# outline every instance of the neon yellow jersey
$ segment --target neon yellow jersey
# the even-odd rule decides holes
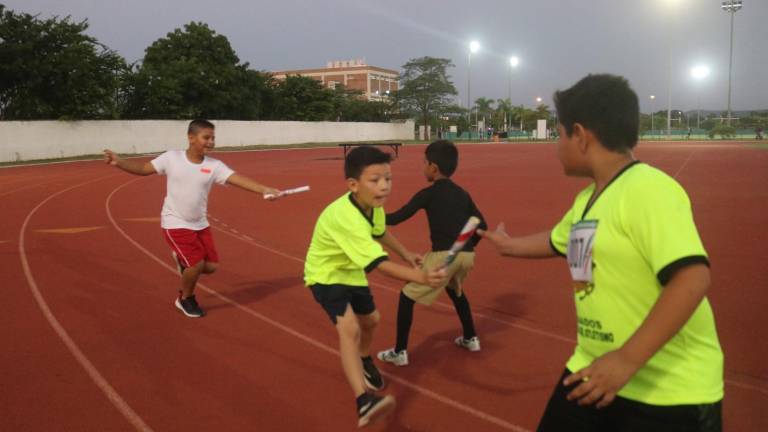
[[[572,207],[553,230],[550,239],[554,250],[567,256],[573,282],[578,332],[576,350],[566,365],[573,373],[589,365],[598,357],[621,347],[643,322],[675,271],[684,266],[696,263],[709,263],[694,222],[689,199],[683,188],[673,179],[658,169],[636,162],[629,165],[613,179],[588,209],[587,205],[596,187],[592,184],[577,195]],[[671,405],[712,403],[723,399],[723,358],[710,305],[706,297],[681,330],[650,359],[618,393],[621,397],[653,405]]]
[[[368,286],[366,274],[387,258],[387,254],[376,239],[385,235],[386,225],[385,221],[386,215],[383,207],[373,208],[372,219],[368,217],[353,199],[351,193],[347,193],[326,207],[318,218],[306,258],[304,273],[305,285],[310,286],[316,284],[340,284],[354,286]]]

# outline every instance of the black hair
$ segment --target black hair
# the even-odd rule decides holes
[[[194,119],[189,123],[188,130],[188,135],[196,134],[202,129],[215,129],[215,125],[209,121],[204,119]]]
[[[428,145],[425,151],[425,156],[428,162],[433,163],[437,166],[441,174],[449,178],[456,170],[458,163],[458,151],[454,143],[448,140],[437,140]]]
[[[346,155],[344,169],[345,178],[350,178],[359,179],[361,174],[367,166],[378,164],[390,163],[392,158],[390,154],[372,146],[367,145],[363,145],[355,148]]]
[[[578,123],[592,132],[604,147],[614,152],[623,152],[631,149],[637,145],[639,125],[639,103],[637,95],[632,89],[626,79],[620,76],[608,74],[590,74],[568,89],[555,92],[554,99],[559,121],[565,129],[567,136],[572,136],[574,123]]]

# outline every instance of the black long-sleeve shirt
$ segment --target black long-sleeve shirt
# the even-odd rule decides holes
[[[421,209],[426,210],[430,231],[430,236],[432,243],[432,251],[442,251],[449,250],[470,216],[475,216],[481,219],[479,228],[486,229],[487,225],[482,215],[474,203],[469,193],[449,179],[439,179],[428,187],[416,193],[408,203],[397,211],[386,214],[386,225],[396,225],[408,219]],[[481,239],[476,233],[464,246],[463,251],[471,252]]]

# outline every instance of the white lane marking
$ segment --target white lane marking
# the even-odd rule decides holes
[[[46,203],[57,196],[81,186],[99,181],[111,176],[107,176],[84,182],[62,190],[51,195],[42,201],[34,208],[30,212],[25,219],[19,234],[19,250],[22,266],[30,288],[35,299],[45,318],[73,356],[107,398],[128,421],[139,431],[151,432],[152,430],[109,383],[82,351],[55,316],[41,292],[34,278],[26,255],[25,244],[25,233],[32,216]]]
[[[448,397],[385,372],[380,372],[385,376],[394,381],[419,393],[503,428],[517,432],[529,432],[528,430],[519,426],[461,403]],[[332,354],[339,355],[337,350],[298,331],[249,308],[203,284],[197,283],[201,289],[238,309],[271,325],[315,347]],[[105,208],[108,218],[117,231],[127,240],[146,255],[171,272],[176,273],[177,270],[145,248],[126,233],[117,223],[110,210],[110,202],[115,193],[135,180],[132,180],[114,189],[106,199]],[[269,250],[289,258],[290,256],[270,249]],[[226,231],[221,231],[231,235]]]

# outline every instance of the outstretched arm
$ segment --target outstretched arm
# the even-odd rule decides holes
[[[144,162],[132,161],[120,158],[116,153],[108,149],[104,149],[104,159],[107,164],[117,167],[129,173],[137,175],[146,176],[156,173],[154,166],[148,162]]]
[[[386,225],[397,225],[413,216],[419,209],[425,208],[427,202],[432,189],[427,188],[420,191],[414,195],[408,203],[396,211],[386,215]]]
[[[550,232],[546,231],[522,237],[511,237],[506,233],[503,222],[494,231],[478,230],[478,234],[487,239],[493,244],[501,255],[514,257],[527,258],[546,258],[556,256],[555,252],[551,246],[550,241]]]
[[[227,183],[252,192],[260,193],[264,195],[271,194],[274,196],[270,199],[276,199],[279,192],[278,190],[261,184],[247,177],[234,173],[227,178]]]

